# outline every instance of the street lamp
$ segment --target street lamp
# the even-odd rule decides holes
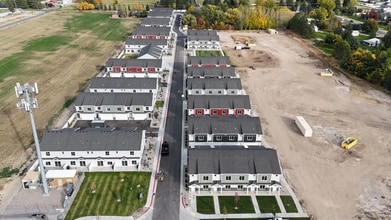
[[[19,101],[17,102],[16,106],[21,110],[25,110],[29,112],[32,129],[35,144],[39,163],[39,169],[44,192],[43,194],[44,196],[48,196],[49,194],[47,182],[41,154],[39,142],[37,134],[34,120],[32,110],[38,108],[38,104],[37,99],[33,96],[37,94],[38,94],[38,88],[37,83],[34,83],[34,86],[31,86],[27,83],[22,86],[20,83],[16,83],[15,90],[16,95]],[[30,93],[33,97],[31,98],[30,97]]]

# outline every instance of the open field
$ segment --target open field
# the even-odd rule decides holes
[[[75,199],[65,219],[68,220],[72,220],[84,216],[128,216],[135,211],[145,205],[147,196],[150,177],[150,172],[125,172],[121,173],[115,172],[100,172],[98,173],[85,173],[85,178]],[[139,200],[139,194],[142,193],[143,197]]]
[[[391,101],[390,96],[376,89],[359,79],[347,77],[336,68],[332,67],[337,74],[332,77],[320,77],[320,72],[330,67],[329,63],[318,59],[331,59],[321,53],[308,42],[297,38],[285,32],[281,32],[277,35],[270,35],[266,33],[244,32],[218,32],[222,46],[241,75],[241,82],[250,97],[253,111],[261,118],[265,142],[272,147],[276,148],[281,160],[284,175],[301,202],[306,212],[318,219],[350,219],[357,218],[388,219],[391,214]],[[247,50],[234,50],[233,34],[248,35],[255,38],[257,46]],[[295,115],[303,115],[313,130],[313,135],[310,139],[302,136],[294,121]],[[340,141],[349,136],[358,137],[358,145],[348,151],[340,148]]]
[[[80,90],[84,88],[89,79],[98,73],[109,57],[116,55],[124,40],[138,21],[133,19],[119,20],[108,19],[109,14],[95,14],[72,12],[56,11],[49,14],[9,28],[1,30],[0,35],[2,42],[0,46],[0,66],[2,70],[0,74],[0,118],[1,122],[0,133],[1,137],[0,148],[1,153],[0,158],[0,168],[7,167],[25,169],[34,158],[32,145],[33,140],[28,113],[17,110],[15,105],[17,101],[14,90],[15,83],[20,82],[21,84],[38,82],[40,93],[37,97],[40,109],[34,111],[34,116],[37,129],[40,133],[49,125],[54,125],[53,117],[61,111],[64,105],[76,95]],[[0,190],[8,180],[3,178],[0,184]],[[3,190],[0,195],[4,197]]]

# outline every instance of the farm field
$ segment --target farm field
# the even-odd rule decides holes
[[[263,131],[264,142],[277,150],[283,169],[283,174],[294,191],[306,213],[320,220],[339,219],[388,219],[391,214],[391,178],[391,160],[391,99],[389,95],[359,79],[348,77],[322,53],[309,42],[298,38],[288,32],[283,31],[276,35],[271,35],[264,32],[258,33],[246,31],[238,32],[220,31],[219,35],[222,48],[230,58],[231,62],[239,71],[243,88],[250,97],[253,112],[259,115]],[[235,45],[232,35],[248,35],[256,40],[256,46],[248,50],[234,50]],[[294,117],[302,115],[314,131],[312,137],[305,139],[295,124]],[[358,138],[358,144],[350,150],[341,149],[340,144],[343,139],[350,136]],[[330,77],[321,77],[320,73],[327,68],[334,69],[335,75]]]
[[[121,173],[115,172],[110,172],[88,173],[87,171],[85,178],[75,199],[65,219],[66,220],[71,220],[85,216],[128,216],[136,210],[141,208],[145,205],[147,196],[150,177],[150,172],[136,172],[138,173],[126,172]],[[140,193],[142,194],[142,198],[140,200]]]
[[[1,30],[0,35],[2,42],[0,46],[0,66],[2,70],[0,74],[0,119],[2,123],[0,130],[1,139],[0,146],[0,168],[9,167],[11,170],[15,168],[24,169],[28,167],[34,159],[33,140],[29,116],[26,112],[22,112],[16,109],[17,99],[14,90],[16,82],[32,84],[37,81],[40,93],[37,97],[39,108],[34,111],[34,118],[38,132],[41,134],[45,128],[54,128],[56,124],[55,119],[62,109],[70,104],[78,92],[84,88],[91,77],[97,75],[109,57],[116,55],[123,44],[124,40],[139,21],[131,19],[117,20],[109,19],[109,13],[85,13],[73,12],[67,11],[55,11],[46,15],[6,29]],[[3,177],[0,181],[0,189],[3,189],[5,183],[10,180]],[[5,198],[6,191],[1,191],[1,196]]]

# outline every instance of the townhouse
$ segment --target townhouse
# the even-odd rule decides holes
[[[186,69],[187,77],[190,78],[239,78],[240,76],[236,72],[235,68],[233,67],[199,67],[193,66],[195,67],[187,67]]]
[[[133,38],[138,39],[169,39],[170,35],[171,28],[169,27],[153,27],[139,26],[133,31],[132,36]]]
[[[149,17],[143,18],[140,25],[142,26],[149,27],[171,27],[172,23],[172,22],[171,18],[170,20],[171,14],[170,17],[161,17],[163,18]]]
[[[88,89],[90,93],[126,93],[151,93],[156,96],[158,89],[158,82],[157,78],[122,78],[100,77],[93,77],[90,82]]]
[[[186,45],[187,49],[204,50],[221,50],[220,46],[219,37],[217,34],[216,30],[188,30],[187,32]]]
[[[216,78],[188,78],[186,83],[187,91],[187,95],[244,95],[245,93],[242,87],[240,78],[220,78],[222,79]]]
[[[171,23],[174,18],[175,17],[173,13],[174,10],[171,8],[159,8],[155,7],[147,13],[147,18],[170,18]]]
[[[166,39],[136,39],[132,37],[128,37],[125,42],[125,46],[124,53],[127,54],[134,54],[138,55],[142,49],[143,48],[150,44],[155,45],[161,48],[163,54],[166,54],[168,49],[168,40]]]
[[[158,78],[160,74],[163,70],[162,65],[162,59],[122,59],[110,58],[106,64],[106,72],[109,77],[136,77],[145,78],[149,77],[154,78]]]
[[[188,58],[188,62],[187,66],[190,67],[230,67],[231,64],[230,63],[229,57],[225,56],[189,56]]]
[[[258,192],[260,191],[279,192],[281,188],[281,176],[282,174],[279,161],[276,150],[263,147],[225,146],[215,146],[212,148],[209,146],[198,146],[188,149],[188,155],[187,159],[188,169],[188,187],[190,192],[209,191],[215,192],[232,191]]]
[[[111,128],[88,128],[83,130],[70,128],[59,130],[48,130],[44,132],[42,139],[40,143],[42,160],[46,170],[54,169],[63,170],[73,169],[79,171],[139,171],[141,159],[145,146],[145,130],[141,131],[135,131],[134,128],[123,128],[118,130]]]
[[[76,111],[76,118],[79,120],[145,120],[150,119],[154,108],[155,98],[152,93],[91,93],[83,92],[79,93],[74,103]]]
[[[190,116],[232,116],[236,116],[251,115],[252,111],[251,112],[251,107],[250,100],[248,95],[224,95],[226,96],[220,95],[189,95],[187,98],[187,115]]]

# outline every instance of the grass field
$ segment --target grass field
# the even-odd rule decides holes
[[[280,196],[281,200],[284,205],[286,212],[291,213],[296,213],[297,211],[296,205],[295,204],[291,196]]]
[[[111,216],[128,216],[138,209],[144,206],[146,201],[151,173],[149,172],[125,172],[121,173],[115,172],[106,172],[88,173],[87,171],[85,178],[65,219],[68,220],[72,220],[84,216],[102,216],[106,215]],[[139,201],[139,194],[142,193],[143,197]],[[92,193],[92,189],[95,189],[96,193]],[[121,181],[122,177],[125,181]]]
[[[139,3],[144,6],[148,4],[150,6],[151,10],[155,4],[159,2],[160,1],[148,0],[118,0],[118,4],[129,5],[127,4],[132,5]],[[114,0],[104,0],[104,3],[112,4],[116,1]]]
[[[92,12],[63,11],[59,10],[8,28],[1,30],[0,35],[2,42],[0,46],[0,119],[2,123],[0,134],[2,138],[0,144],[1,156],[0,169],[8,166],[11,170],[17,168],[24,169],[22,165],[28,166],[28,160],[33,151],[25,149],[31,149],[32,139],[29,116],[24,112],[16,111],[15,105],[17,101],[14,90],[16,82],[32,84],[36,81],[39,86],[40,94],[36,97],[40,108],[34,112],[35,125],[40,135],[51,120],[55,122],[54,118],[76,95],[79,91],[83,89],[91,77],[95,76],[108,59],[118,53],[118,49],[123,45],[125,39],[139,22],[139,19],[109,19],[110,13]],[[0,179],[0,187],[6,180]]]
[[[222,56],[221,52],[216,50],[196,50],[196,56]]]
[[[196,197],[197,211],[198,213],[207,214],[215,214],[215,209],[214,205],[213,198],[212,196],[198,196]]]
[[[219,201],[219,204],[221,213],[225,212],[224,208],[225,209],[227,214],[234,213],[255,213],[255,210],[250,196],[240,196],[240,198],[237,203],[237,209],[235,209],[236,205],[235,198],[235,196],[220,196],[218,197]]]
[[[264,213],[279,213],[281,212],[278,204],[276,200],[275,196],[257,196],[257,201],[261,212]]]

